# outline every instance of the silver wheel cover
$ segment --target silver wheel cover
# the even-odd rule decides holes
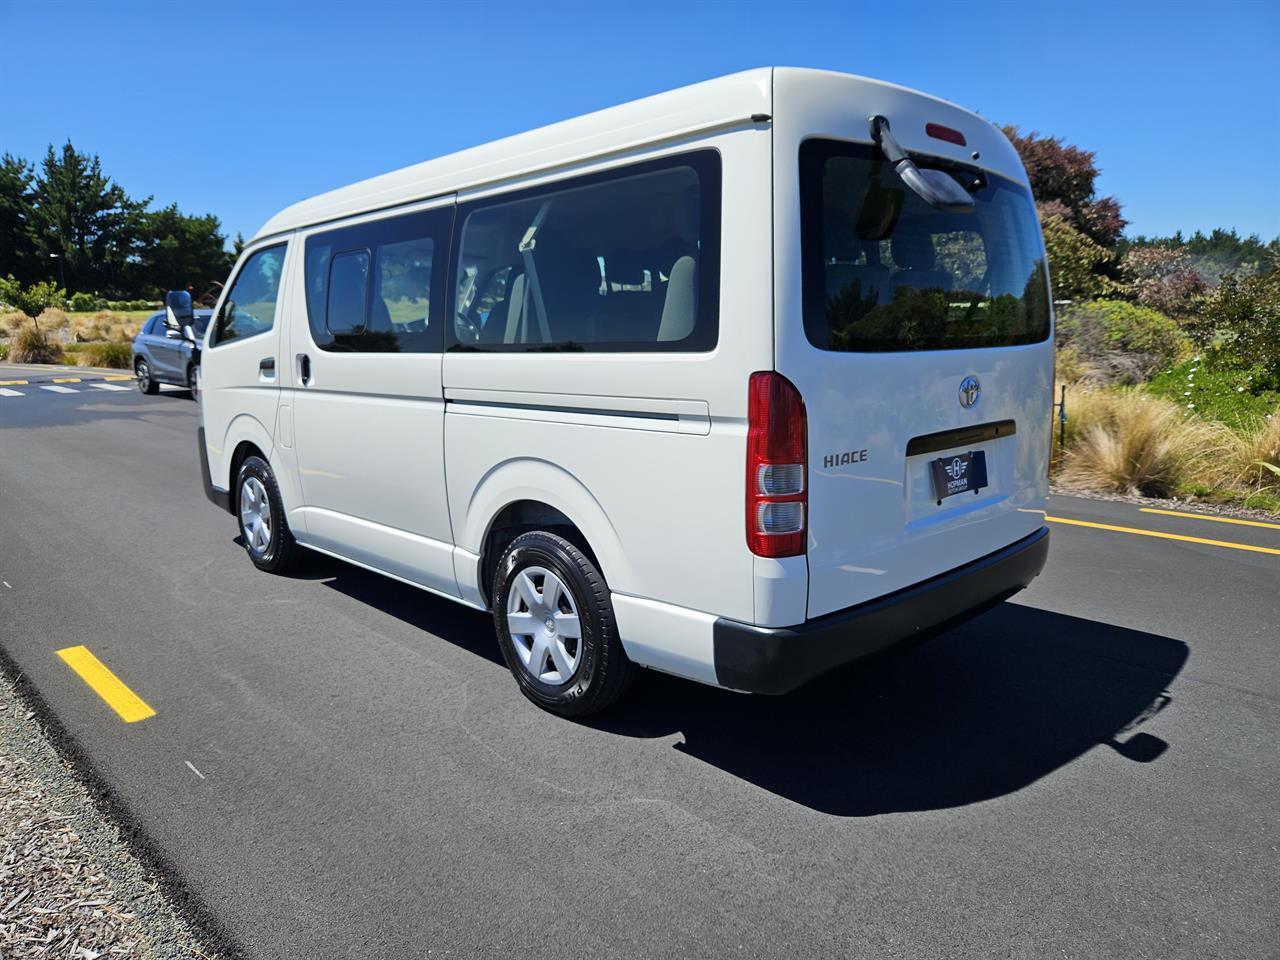
[[[513,648],[523,667],[533,678],[545,684],[562,685],[571,679],[579,665],[582,653],[582,631],[576,601],[568,589],[555,573],[542,566],[530,566],[517,571],[510,587],[506,608],[506,621]]]
[[[255,476],[249,475],[242,483],[239,501],[239,511],[242,534],[249,549],[257,556],[264,555],[270,545],[272,533],[272,517],[270,501],[263,483]]]

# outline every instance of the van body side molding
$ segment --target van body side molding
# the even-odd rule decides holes
[[[625,397],[446,388],[444,392],[448,413],[587,424],[702,435],[709,434],[711,425],[709,406],[706,401],[635,397]]]

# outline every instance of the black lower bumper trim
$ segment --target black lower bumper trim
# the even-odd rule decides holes
[[[230,492],[217,489],[212,484],[205,440],[205,432],[203,427],[198,427],[198,449],[200,464],[201,477],[205,494],[208,500],[227,512],[232,512]]]
[[[719,684],[741,691],[782,695],[823,673],[905,641],[924,638],[957,625],[989,609],[1026,587],[1042,570],[1048,553],[1049,529],[1043,529],[999,551],[918,584],[877,599],[791,627],[765,628],[721,618],[713,624],[714,665]]]

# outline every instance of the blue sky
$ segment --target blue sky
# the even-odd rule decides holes
[[[1142,3],[899,3],[557,2],[387,3],[39,2],[0,0],[0,35],[19,40],[6,44],[0,104],[0,150],[33,159],[69,138],[80,149],[101,154],[105,168],[129,193],[219,216],[230,234],[252,235],[271,214],[294,200],[388,170],[529,128],[735,70],[767,64],[814,66],[864,74],[939,94],[996,120],[1058,135],[1098,154],[1101,191],[1119,197],[1133,233],[1157,234],[1225,226],[1270,238],[1280,234],[1280,72],[1280,2]]]

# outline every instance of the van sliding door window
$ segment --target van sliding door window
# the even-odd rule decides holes
[[[443,309],[445,268],[443,262],[436,264],[437,251],[446,251],[453,211],[446,209],[400,216],[308,236],[305,247],[306,298],[311,335],[319,349],[337,352],[438,352],[441,348],[440,324],[431,311]]]
[[[1043,247],[1031,193],[1025,186],[991,173],[954,169],[951,173],[975,198],[970,212],[946,213],[935,210],[904,184],[876,147],[826,140],[808,140],[800,146],[800,168],[804,324],[809,339],[816,347],[836,351],[904,351],[996,347],[1041,342],[1050,331],[1049,294]]]
[[[211,341],[212,346],[257,335],[272,330],[286,246],[282,244],[260,250],[251,255],[237,275],[219,311]]]
[[[565,351],[707,351],[717,343],[720,242],[720,157],[716,151],[702,150],[461,205],[453,321],[448,332],[450,349],[528,352]]]

